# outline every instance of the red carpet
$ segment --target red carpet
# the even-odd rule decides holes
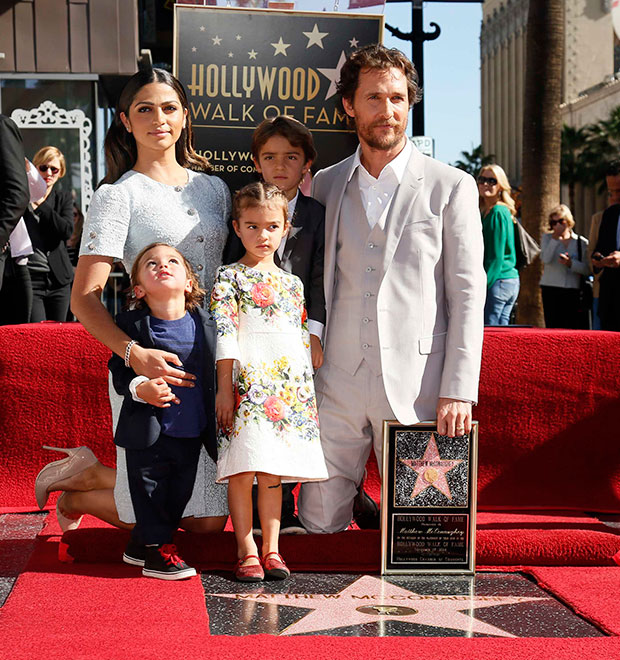
[[[615,432],[620,404],[620,374],[617,357],[620,353],[620,333],[525,329],[486,329],[480,388],[480,402],[474,413],[480,423],[479,454],[479,509],[543,509],[620,512],[620,461]],[[107,399],[106,362],[109,353],[77,324],[42,324],[0,327],[0,455],[0,507],[34,508],[33,479],[44,463],[60,457],[40,450],[42,443],[69,446],[90,445],[105,463],[113,464],[114,456]],[[373,469],[369,482],[377,487],[376,474]]]

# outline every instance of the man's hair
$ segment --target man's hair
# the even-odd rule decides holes
[[[413,106],[422,99],[422,91],[420,87],[418,74],[413,64],[399,49],[389,48],[379,44],[372,44],[357,50],[348,57],[340,72],[340,78],[337,84],[337,89],[343,98],[352,101],[359,82],[359,73],[371,70],[387,70],[391,68],[396,68],[402,71],[406,78],[407,82],[409,106]]]
[[[609,162],[606,169],[605,173],[605,177],[612,176],[616,176],[620,175],[620,159],[616,159]]]
[[[262,182],[256,182],[247,185],[234,194],[232,208],[232,218],[238,221],[243,210],[247,208],[253,208],[271,205],[281,209],[283,213],[285,224],[288,220],[288,201],[285,194],[274,184]]]
[[[154,242],[142,249],[139,253],[134,261],[131,271],[130,278],[130,288],[127,294],[127,308],[143,309],[148,308],[145,298],[135,298],[134,287],[140,284],[138,276],[138,272],[146,254],[155,247],[161,246],[173,249],[181,258],[187,277],[192,283],[192,287],[190,291],[185,291],[185,309],[191,312],[200,307],[205,296],[205,290],[201,288],[198,282],[198,278],[192,266],[182,253],[176,248],[164,242]]]
[[[315,161],[317,154],[311,132],[304,124],[293,118],[283,115],[267,119],[260,123],[253,133],[251,148],[253,158],[258,161],[261,150],[265,144],[271,137],[278,136],[285,138],[294,147],[301,148],[303,152],[306,161]]]

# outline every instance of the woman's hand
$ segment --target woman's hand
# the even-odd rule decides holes
[[[218,424],[224,432],[228,433],[232,430],[234,413],[234,394],[231,388],[226,390],[218,390],[215,402],[216,416]]]
[[[194,387],[194,383],[196,376],[187,372],[182,369],[178,369],[170,365],[176,365],[182,368],[182,364],[177,355],[163,350],[145,348],[135,344],[131,347],[130,358],[130,365],[136,374],[145,376],[151,379],[163,379],[167,384],[185,387]]]
[[[170,407],[170,403],[180,404],[180,400],[175,396],[167,382],[162,378],[156,378],[142,383],[136,387],[136,394],[145,402],[154,406],[162,408]]]
[[[568,253],[567,252],[559,255],[559,260],[558,258],[559,263],[567,267],[568,268],[570,268],[572,264],[572,260]]]

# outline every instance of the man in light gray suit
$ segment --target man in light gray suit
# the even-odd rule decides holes
[[[354,52],[342,67],[338,87],[346,114],[354,121],[360,144],[354,155],[318,173],[313,181],[313,196],[326,206],[325,289],[327,316],[325,335],[325,362],[316,379],[322,442],[329,473],[328,481],[302,484],[299,500],[299,517],[309,532],[330,533],[345,530],[351,522],[353,502],[372,446],[381,465],[383,420],[396,419],[405,425],[436,418],[439,434],[453,436],[470,432],[473,405],[477,399],[483,331],[483,312],[486,290],[477,186],[470,175],[422,155],[406,137],[408,111],[420,97],[417,74],[411,62],[399,51],[374,44]]]

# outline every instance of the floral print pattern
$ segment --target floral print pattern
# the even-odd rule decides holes
[[[320,445],[319,425],[312,370],[302,283],[296,276],[281,271],[273,272],[261,271],[239,264],[219,268],[212,293],[211,310],[216,321],[218,334],[217,359],[233,359],[237,361],[235,373],[235,411],[233,428],[228,435],[221,432],[219,438],[218,481],[225,481],[228,476],[245,471],[260,471],[281,476],[284,481],[307,481],[327,478],[327,473]]]

